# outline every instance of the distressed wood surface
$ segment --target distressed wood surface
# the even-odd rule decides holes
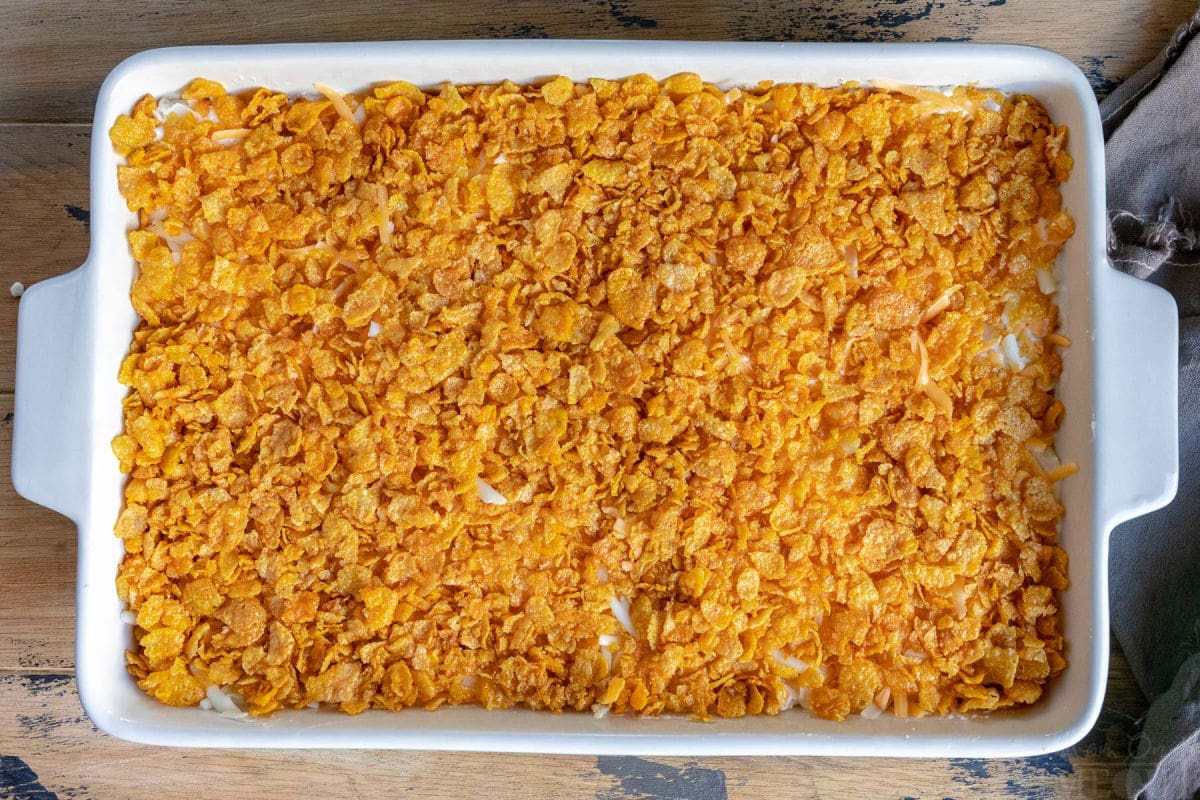
[[[1105,798],[1119,796],[1124,784],[1124,756],[1130,743],[1136,692],[1122,661],[1114,664],[1104,716],[1091,736],[1071,751],[1023,760],[913,760],[806,758],[681,758],[583,757],[364,751],[182,751],[126,744],[98,733],[83,714],[70,672],[0,672],[0,751],[0,796],[23,800],[59,798],[152,798],[198,797],[245,798],[341,797],[370,798],[421,797],[446,798],[645,798],[649,800],[719,800],[747,798],[890,798],[913,797],[974,799]]]
[[[8,290],[17,281],[27,286],[82,265],[88,253],[88,152],[91,127],[84,125],[40,125],[0,124],[0,332],[0,393],[14,390],[14,375],[18,300]],[[0,493],[0,508],[6,508],[10,496]],[[0,52],[4,47],[0,31]]]
[[[17,302],[4,291],[15,280],[28,284],[81,265],[87,251],[87,153],[91,107],[101,79],[125,55],[156,45],[237,42],[479,37],[587,37],[924,41],[940,39],[1019,42],[1056,49],[1076,61],[1101,95],[1151,56],[1195,6],[1195,0],[843,0],[762,0],[640,3],[624,0],[407,3],[388,6],[366,2],[139,2],[0,2],[0,350],[0,701],[0,800],[201,797],[256,798],[331,797],[557,797],[687,799],[782,797],[1086,798],[1124,797],[1124,762],[1145,703],[1118,652],[1114,657],[1104,712],[1086,740],[1062,754],[1019,760],[655,759],[417,753],[176,751],[125,744],[96,732],[84,716],[75,692],[73,671],[75,530],[68,520],[16,497],[9,476]]]
[[[101,79],[121,59],[140,50],[171,44],[205,44],[293,41],[382,40],[426,38],[553,37],[736,40],[926,41],[950,39],[1033,44],[1062,52],[1082,67],[1098,90],[1105,91],[1150,58],[1195,7],[1195,0],[792,0],[726,0],[722,2],[603,0],[552,2],[548,0],[478,0],[471,2],[420,0],[382,5],[370,0],[276,3],[259,0],[99,2],[84,4],[62,0],[4,2],[0,56],[0,121],[87,121]]]

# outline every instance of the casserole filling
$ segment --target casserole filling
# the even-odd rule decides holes
[[[163,702],[257,715],[323,702],[347,712],[451,704],[726,717],[778,713],[798,704],[825,718],[985,711],[1034,702],[1066,663],[1055,592],[1068,586],[1055,483],[1073,472],[1052,450],[1064,409],[1053,393],[1061,368],[1054,259],[1074,228],[1057,189],[1071,168],[1065,137],[1035,100],[984,89],[776,84],[724,91],[686,73],[672,77],[444,87],[427,92],[400,81],[350,95],[319,84],[308,98],[262,89],[235,94],[199,78],[176,101],[147,97],[112,127],[121,190],[138,221],[128,238],[138,268],[130,296],[141,320],[119,377],[130,389],[114,451],[129,479],[116,529],[126,548],[116,587],[135,618],[128,668],[143,690]]]

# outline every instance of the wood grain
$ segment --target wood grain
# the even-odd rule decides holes
[[[382,6],[370,0],[276,3],[253,0],[156,0],[81,4],[67,0],[0,2],[0,121],[81,122],[89,120],[96,93],[105,74],[127,55],[157,46],[191,44],[510,37],[738,40],[894,41],[969,40],[1033,44],[1059,51],[1076,61],[1102,93],[1150,58],[1171,33],[1195,8],[1195,0],[1104,0],[1057,2],[1042,0],[860,0],[833,3],[822,0],[724,0],[720,2],[605,0],[477,0],[471,3],[419,0]]]
[[[13,416],[12,394],[0,394],[0,588],[0,672],[69,670],[73,667],[76,530],[70,519],[18,497],[11,484],[11,451]],[[4,737],[0,734],[0,752],[4,751]]]
[[[88,151],[91,128],[81,125],[22,125],[0,124],[0,233],[0,330],[9,334],[0,337],[0,391],[11,392],[14,386],[15,336],[18,302],[9,292],[9,286],[18,281],[27,286],[39,280],[63,273],[82,264],[88,249]]]

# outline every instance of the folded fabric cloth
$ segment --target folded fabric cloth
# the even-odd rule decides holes
[[[1109,219],[1109,257],[1116,267],[1167,288],[1175,296],[1180,311],[1180,479],[1177,497],[1168,507],[1120,526],[1112,535],[1110,560],[1112,625],[1141,689],[1152,700],[1128,774],[1129,797],[1144,800],[1189,800],[1200,795],[1200,226],[1200,16],[1199,12],[1175,34],[1163,53],[1109,96],[1100,107],[1105,128]]]

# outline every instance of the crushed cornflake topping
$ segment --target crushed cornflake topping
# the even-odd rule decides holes
[[[1065,413],[1053,394],[1061,368],[1057,310],[1045,278],[1074,226],[1058,192],[1071,167],[1065,137],[1033,99],[974,88],[760,86],[724,91],[686,73],[659,82],[649,78],[419,88],[400,81],[350,95],[318,84],[319,96],[292,97],[264,88],[235,94],[199,78],[176,100],[143,99],[111,128],[121,192],[139,219],[128,240],[138,267],[130,298],[142,321],[118,376],[130,389],[114,451],[129,478],[116,528],[126,550],[116,586],[137,622],[128,667],[140,687],[161,702],[256,715],[322,703],[346,712],[451,704],[623,713],[737,717],[803,707],[822,717],[969,713],[1034,702],[1065,664],[1056,592],[1067,587],[1067,556],[1055,541],[1062,510],[1054,488],[1076,465],[1038,465]]]

